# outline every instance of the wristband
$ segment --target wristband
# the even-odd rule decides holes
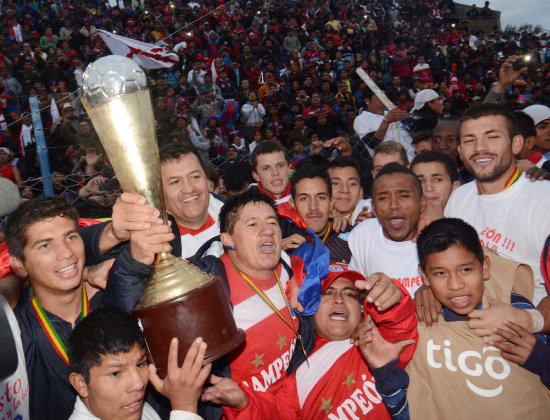
[[[526,311],[528,312],[531,318],[532,324],[531,333],[538,333],[543,330],[544,326],[544,319],[541,313],[536,309],[527,309]]]

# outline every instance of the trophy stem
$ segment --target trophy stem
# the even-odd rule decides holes
[[[112,55],[104,57],[89,65],[83,76],[83,90],[82,103],[89,115],[123,190],[140,194],[145,198],[147,204],[159,210],[161,219],[168,225],[166,209],[163,194],[158,145],[155,131],[154,114],[144,72],[130,58]],[[237,329],[226,290],[220,279],[204,273],[188,262],[169,253],[160,253],[155,256],[155,262],[141,298],[133,313],[140,320],[151,355],[160,373],[165,372],[170,339],[179,337],[179,354],[183,356],[198,335],[208,343],[207,361],[225,354],[244,340],[244,332]]]

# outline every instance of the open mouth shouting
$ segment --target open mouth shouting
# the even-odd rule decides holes
[[[396,230],[400,230],[404,225],[405,221],[405,218],[401,217],[390,217],[392,218],[388,218],[388,225],[392,228]]]
[[[274,252],[275,252],[275,244],[273,240],[268,240],[270,241],[265,241],[261,243],[260,248],[261,252],[270,254]]]
[[[344,322],[348,320],[349,314],[345,311],[339,310],[341,311],[334,311],[329,314],[329,319],[333,321],[340,321]]]

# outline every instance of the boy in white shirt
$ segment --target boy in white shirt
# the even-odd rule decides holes
[[[174,338],[170,344],[168,359],[168,372],[164,381],[159,378],[153,365],[147,366],[147,348],[143,334],[137,323],[130,315],[113,308],[104,308],[95,311],[79,323],[71,335],[68,346],[68,352],[71,370],[69,380],[79,396],[76,401],[70,420],[98,420],[129,419],[156,420],[160,418],[151,406],[145,402],[146,388],[149,380],[158,391],[169,399],[172,407],[170,420],[198,420],[202,418],[196,414],[198,402],[203,385],[210,372],[211,365],[202,366],[207,345],[199,337],[194,341],[186,355],[182,367],[178,366],[178,341]]]

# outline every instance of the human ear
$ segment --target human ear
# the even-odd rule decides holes
[[[82,375],[74,372],[71,372],[69,376],[69,381],[81,398],[87,398],[88,396],[88,387]]]
[[[517,135],[512,138],[512,151],[514,155],[515,155],[519,154],[523,146],[524,140],[523,136]]]
[[[489,280],[490,278],[491,273],[490,272],[490,261],[489,257],[485,255],[484,258],[482,268],[483,279],[485,280]]]
[[[452,183],[452,191],[456,190],[456,189],[461,186],[460,181],[457,180]]]
[[[260,183],[260,179],[256,172],[257,171],[252,171],[252,176],[254,180],[258,183]]]
[[[234,247],[234,242],[230,234],[226,232],[224,232],[220,234],[220,239],[224,247],[229,248]]]
[[[28,273],[28,272],[22,260],[12,255],[9,255],[9,263],[11,267],[14,272],[18,277],[23,278],[27,277]]]
[[[427,286],[428,287],[430,287],[429,281],[425,273],[422,269],[420,265],[418,265],[418,269],[423,281],[423,284]]]

